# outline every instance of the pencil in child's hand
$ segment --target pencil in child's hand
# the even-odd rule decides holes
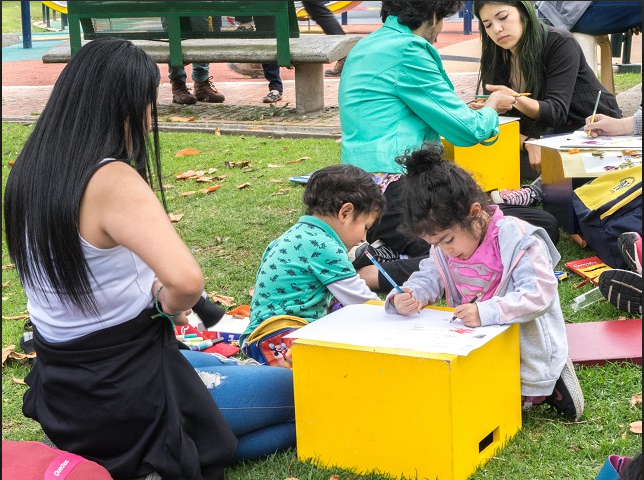
[[[484,294],[480,293],[467,303],[474,303],[478,301],[482,296]],[[454,315],[450,321],[450,323],[451,323],[457,319],[456,315]]]
[[[377,267],[381,274],[382,274],[398,293],[405,293],[395,282],[383,268],[375,258],[366,250],[365,254],[370,261]]]
[[[601,95],[602,91],[600,90],[599,90],[594,108],[590,122],[591,124],[594,123]],[[587,133],[588,137],[591,137],[591,130],[588,130]]]

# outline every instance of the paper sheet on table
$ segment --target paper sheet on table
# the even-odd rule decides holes
[[[289,334],[287,338],[332,342],[367,347],[393,348],[435,353],[455,354],[464,356],[483,345],[505,330],[508,326],[489,326],[474,328],[465,327],[458,319],[451,324],[452,312],[424,308],[419,314],[405,316],[386,313],[382,305],[361,304],[346,306]]]
[[[536,140],[529,140],[527,143],[560,150],[566,150],[572,148],[596,149],[601,150],[614,149],[618,150],[627,149],[642,150],[642,135],[635,136],[631,135],[617,136],[602,136],[594,138],[588,137],[586,133],[582,131],[576,131],[572,133],[552,136]]]
[[[617,168],[626,162],[627,157],[619,152],[606,152],[603,157],[595,156],[588,154],[583,154],[582,158],[585,170],[588,173],[603,173],[607,171],[606,167],[612,167]],[[641,159],[637,160],[641,162]]]

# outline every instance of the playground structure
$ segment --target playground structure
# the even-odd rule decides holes
[[[341,14],[345,13],[359,5],[364,2],[360,1],[330,1],[325,5],[329,10],[335,14]],[[304,8],[300,2],[295,2],[297,16],[299,21],[311,21],[307,11]]]

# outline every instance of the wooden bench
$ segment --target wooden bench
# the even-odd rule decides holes
[[[72,56],[81,48],[81,24],[85,40],[89,40],[105,36],[115,36],[131,39],[158,40],[165,39],[169,42],[170,66],[178,67],[188,63],[182,57],[182,39],[191,38],[274,38],[277,42],[277,65],[291,67],[289,51],[289,38],[299,38],[299,28],[294,3],[289,1],[161,1],[142,0],[138,1],[68,1],[68,21]],[[224,17],[226,16],[263,17],[273,17],[273,26],[256,31],[223,30],[195,31],[190,28],[190,17]],[[147,24],[124,27],[122,19],[135,20],[147,19],[152,21]]]
[[[323,65],[334,62],[346,56],[352,48],[362,37],[358,35],[330,35],[309,34],[290,39],[290,57],[295,70],[296,112],[302,114],[318,111],[324,107],[324,78]],[[202,62],[207,63],[275,63],[277,59],[275,39],[191,39],[182,41],[183,58],[186,63]],[[168,43],[145,40],[133,40],[133,42],[142,48],[158,63],[169,63],[171,55]],[[42,57],[44,63],[67,63],[71,57],[70,42],[64,42],[51,49]]]

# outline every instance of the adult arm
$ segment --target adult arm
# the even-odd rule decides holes
[[[401,53],[403,57],[395,86],[398,96],[413,112],[441,136],[457,146],[471,146],[498,134],[498,112],[489,106],[473,111],[457,95],[442,69],[440,58],[430,45],[411,41]],[[506,108],[510,108],[514,99],[508,96]]]
[[[115,161],[102,166],[90,179],[81,203],[80,232],[84,239],[98,248],[112,248],[119,245],[126,247],[143,260],[155,273],[158,279],[153,286],[153,293],[163,284],[163,288],[159,293],[159,302],[166,313],[173,314],[190,309],[197,301],[204,289],[204,281],[201,269],[185,244],[176,232],[158,199],[147,183],[126,163]]]

